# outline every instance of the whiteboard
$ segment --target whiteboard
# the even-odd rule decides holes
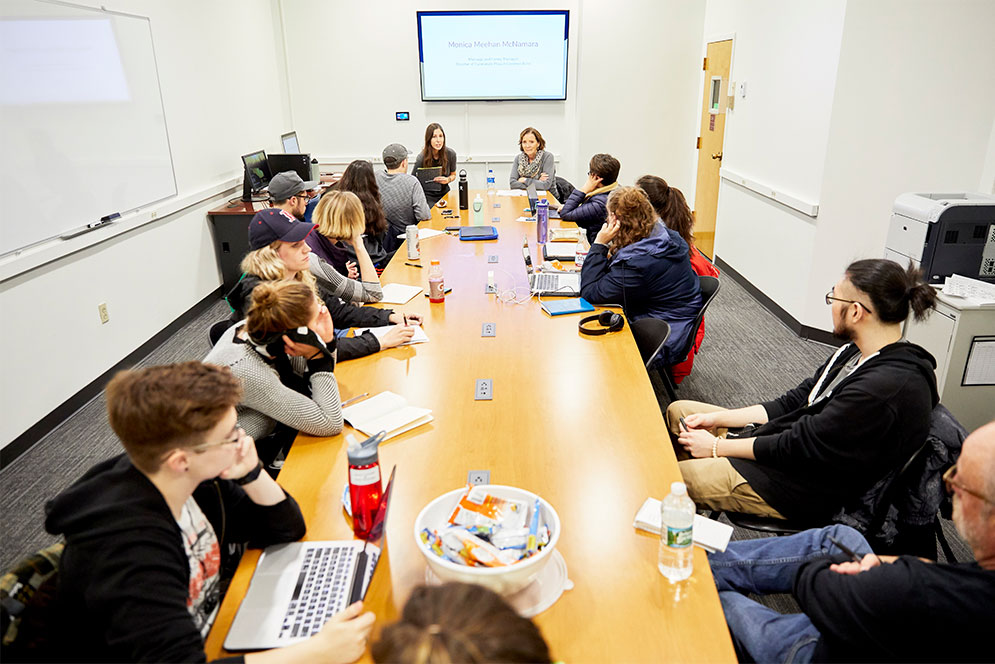
[[[0,255],[77,230],[114,213],[122,214],[163,200],[177,194],[149,18],[44,0],[4,0],[0,5],[0,189],[5,210],[0,217]]]

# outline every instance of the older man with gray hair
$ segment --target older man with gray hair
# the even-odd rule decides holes
[[[995,610],[995,421],[977,430],[965,440],[960,459],[942,478],[953,497],[953,522],[973,553],[973,563],[937,563],[912,556],[876,556],[859,532],[840,525],[806,531],[793,536],[731,542],[725,552],[708,555],[731,633],[740,649],[757,662],[858,661],[992,661],[993,651],[991,632]],[[793,593],[803,613],[783,615],[752,600],[747,594]]]

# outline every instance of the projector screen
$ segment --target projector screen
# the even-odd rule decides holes
[[[517,100],[566,100],[569,10],[525,10],[521,11],[431,11],[417,12],[422,101]]]
[[[7,210],[0,228],[0,255],[86,226],[114,213],[123,214],[177,194],[149,22],[148,18],[40,0],[4,0],[0,5],[0,144],[0,189]]]

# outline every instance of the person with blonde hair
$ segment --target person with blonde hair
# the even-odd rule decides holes
[[[617,187],[609,194],[607,202],[607,220],[598,232],[581,271],[581,295],[592,304],[613,304],[622,306],[629,322],[646,317],[661,318],[670,324],[671,333],[660,356],[663,363],[670,364],[684,358],[675,356],[685,344],[701,304],[699,281],[688,260],[688,246],[678,233],[657,223],[657,216],[644,191],[637,187]]]
[[[335,262],[344,260],[343,264],[348,272],[353,272],[365,283],[380,283],[374,263],[364,238],[366,223],[363,203],[357,195],[348,191],[332,190],[322,196],[314,210],[312,218],[317,227],[304,238],[314,257],[322,260],[335,267]]]
[[[375,663],[432,664],[455,663],[480,664],[495,662],[550,663],[551,659],[548,647],[539,629],[530,619],[522,617],[497,593],[480,585],[450,582],[439,586],[420,586],[413,590],[403,609],[399,620],[383,629],[377,642],[372,644],[371,650]]]
[[[251,250],[242,261],[243,277],[227,299],[233,310],[232,322],[243,319],[252,292],[259,284],[268,281],[288,280],[301,282],[313,290],[327,306],[338,326],[338,334],[343,335],[352,327],[378,327],[392,325],[396,326],[380,339],[370,332],[354,337],[339,336],[339,362],[352,359],[400,345],[412,337],[414,330],[406,323],[423,321],[420,314],[402,314],[385,309],[351,306],[351,302],[375,302],[382,299],[382,289],[373,269],[372,281],[355,281],[344,277],[322,259],[312,256],[305,239],[313,232],[314,224],[303,222],[280,210],[271,209],[258,212],[250,222],[249,235]],[[346,207],[346,198],[339,195],[329,199],[321,214],[330,214],[333,208]],[[365,280],[372,265],[367,263],[364,273]],[[349,216],[340,213],[339,221]]]
[[[229,367],[242,386],[242,397],[237,407],[240,426],[256,440],[265,463],[270,463],[289,447],[298,431],[316,436],[334,436],[342,430],[343,420],[337,383],[334,373],[336,341],[332,319],[326,306],[308,285],[296,281],[260,282],[253,291],[246,319],[227,330],[207,356],[205,362]]]

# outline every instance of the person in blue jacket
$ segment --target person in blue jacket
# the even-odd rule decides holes
[[[609,194],[607,202],[607,221],[598,232],[581,270],[581,296],[592,304],[612,304],[621,305],[629,322],[650,316],[665,320],[671,325],[671,334],[661,354],[661,361],[668,364],[683,360],[676,356],[684,346],[702,302],[699,281],[688,260],[688,246],[678,233],[656,222],[656,214],[644,191],[632,186],[617,188]]]
[[[618,186],[617,179],[620,169],[620,162],[610,155],[598,153],[590,159],[587,182],[580,188],[574,190],[564,202],[556,207],[562,220],[574,222],[586,231],[588,243],[593,244],[599,230],[607,219],[607,210],[606,206],[608,195]]]

